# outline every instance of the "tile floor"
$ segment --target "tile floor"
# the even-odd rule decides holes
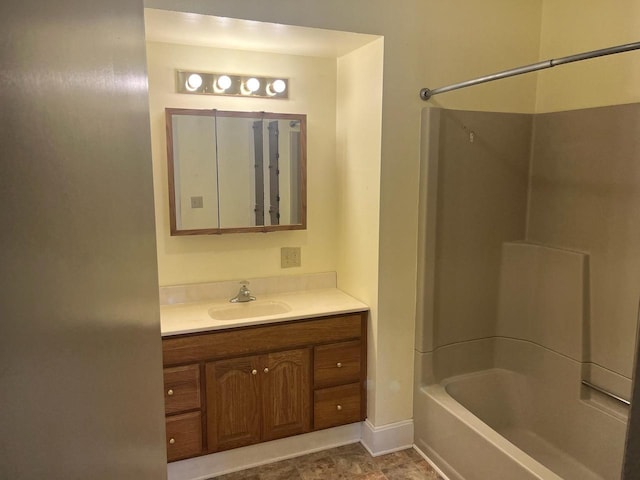
[[[404,450],[373,458],[358,442],[348,445],[314,453],[299,457],[216,477],[215,480],[339,480],[346,479],[369,480],[443,480],[433,468],[413,449]]]

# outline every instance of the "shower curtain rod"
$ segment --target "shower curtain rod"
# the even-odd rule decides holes
[[[580,61],[592,58],[625,52],[640,49],[640,42],[635,42],[627,44],[596,50],[564,57],[557,59],[552,59],[504,71],[462,82],[434,89],[424,88],[420,90],[420,97],[425,101],[429,100],[432,96],[442,93],[483,83],[531,72],[569,63]]]

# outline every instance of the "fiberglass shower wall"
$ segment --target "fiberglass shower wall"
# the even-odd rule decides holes
[[[626,398],[630,398],[630,392],[640,291],[640,103],[535,115],[533,144],[527,240],[588,253],[590,260],[589,316],[585,330],[584,357],[587,361],[584,377]]]
[[[434,329],[434,347],[495,336],[501,246],[504,241],[524,238],[530,149],[531,117],[526,115],[439,110],[439,135],[436,178],[432,178],[437,189],[435,240]]]
[[[583,336],[584,377],[624,397],[629,397],[640,282],[640,104],[624,105],[535,115],[429,109],[428,168],[425,237],[424,321],[419,325],[417,350],[427,353],[443,346],[470,341],[486,341],[498,335],[500,270],[503,243],[522,241],[586,253],[589,258],[584,326],[576,335]]]

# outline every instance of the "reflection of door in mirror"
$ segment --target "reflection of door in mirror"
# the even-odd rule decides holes
[[[255,192],[254,208],[255,216],[255,225],[264,225],[264,171],[263,124],[263,120],[253,121],[254,149],[254,154],[255,162],[254,166]]]
[[[305,135],[306,117],[302,115],[201,110],[167,109],[167,141],[172,235],[185,235],[251,231],[267,231],[301,229],[306,228],[306,168]]]
[[[263,148],[254,148],[255,166],[255,225],[265,225],[293,224],[300,223],[299,167],[300,151],[300,122],[296,120],[273,120],[266,122],[260,120],[253,123],[254,144]],[[268,157],[265,162],[264,152],[268,152]]]
[[[268,128],[269,133],[268,138],[269,164],[269,219],[271,225],[278,225],[280,220],[280,212],[279,169],[279,130],[277,121],[269,121]]]

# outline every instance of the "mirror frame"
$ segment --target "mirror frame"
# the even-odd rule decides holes
[[[165,108],[166,130],[167,164],[169,195],[170,236],[210,235],[233,233],[268,232],[298,230],[306,230],[307,224],[307,131],[305,114],[297,114],[262,112],[225,111],[223,110],[207,109]],[[174,114],[215,117],[227,117],[284,120],[295,120],[300,122],[300,150],[299,171],[300,223],[294,224],[239,227],[193,229],[179,229],[177,225],[176,204],[176,194],[173,147],[173,123],[172,118]]]

